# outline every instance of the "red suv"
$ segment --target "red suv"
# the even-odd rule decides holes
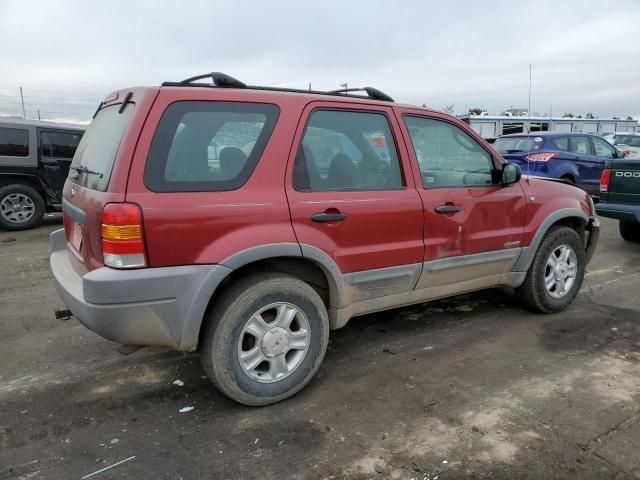
[[[575,298],[597,241],[599,226],[590,196],[574,186],[541,179],[521,178],[518,166],[507,163],[466,124],[439,111],[398,104],[377,89],[316,92],[249,86],[231,77],[215,73],[161,86],[126,89],[113,93],[102,102],[78,148],[63,193],[64,229],[51,234],[51,266],[58,291],[71,312],[87,327],[113,341],[130,345],[164,345],[183,351],[200,350],[205,372],[223,393],[246,405],[267,405],[295,394],[311,379],[324,357],[330,329],[343,327],[351,317],[500,285],[515,287],[524,304],[541,312],[560,312]]]

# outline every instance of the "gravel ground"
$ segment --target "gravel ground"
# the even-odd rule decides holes
[[[540,315],[525,311],[507,290],[492,290],[353,319],[346,328],[332,333],[329,350],[317,377],[300,394],[285,402],[266,408],[245,408],[226,399],[205,378],[197,356],[148,347],[129,356],[119,355],[116,345],[88,331],[75,320],[54,320],[54,310],[63,306],[54,289],[48,267],[48,233],[60,227],[59,217],[51,216],[37,231],[0,233],[0,264],[4,275],[0,295],[0,479],[77,479],[124,460],[121,464],[88,478],[191,479],[386,478],[423,480],[469,478],[640,478],[640,246],[622,241],[615,222],[604,219],[600,244],[578,299],[564,314]],[[195,407],[181,414],[182,407]]]

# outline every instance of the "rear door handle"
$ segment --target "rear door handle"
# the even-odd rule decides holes
[[[461,211],[462,207],[452,204],[445,204],[439,206],[435,208],[435,212],[439,214],[455,213]]]
[[[318,212],[311,215],[311,221],[318,223],[324,223],[342,221],[347,218],[347,214],[339,212],[336,213]]]

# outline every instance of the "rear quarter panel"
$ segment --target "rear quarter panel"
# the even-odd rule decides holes
[[[254,92],[199,88],[162,88],[141,133],[132,164],[126,199],[142,206],[145,239],[149,263],[152,267],[194,264],[216,264],[235,253],[257,246],[276,243],[297,243],[291,223],[284,185],[285,172],[293,137],[305,100],[290,97],[267,102],[278,105],[280,111],[277,123],[262,156],[249,180],[237,190],[222,192],[152,192],[144,184],[144,168],[156,128],[166,108],[175,101],[236,101],[265,103],[265,96],[254,96]]]

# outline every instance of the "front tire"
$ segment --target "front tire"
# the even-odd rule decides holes
[[[24,230],[33,228],[39,225],[42,221],[45,210],[45,204],[40,194],[30,186],[21,184],[12,184],[0,188],[0,226],[8,230]]]
[[[575,298],[583,282],[586,263],[583,241],[576,231],[568,227],[558,226],[551,229],[546,235],[541,243],[530,267],[524,282],[517,290],[517,294],[526,307],[534,311],[545,313],[554,313],[564,310]]]
[[[216,304],[209,315],[201,343],[201,358],[204,370],[220,391],[230,398],[245,405],[256,406],[272,404],[294,395],[308,383],[319,368],[327,348],[329,332],[329,323],[326,308],[318,293],[309,285],[289,275],[277,273],[260,273],[243,278],[230,286]]]
[[[620,234],[624,240],[631,242],[638,243],[640,242],[640,222],[629,221],[625,221],[619,220],[619,230]]]

